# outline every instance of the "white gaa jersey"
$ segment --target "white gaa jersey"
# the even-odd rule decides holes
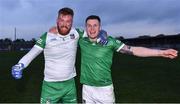
[[[83,35],[84,33],[85,32],[78,30],[80,29],[71,29],[70,33],[64,36],[63,36],[59,34],[46,33],[41,36],[39,40],[38,39],[35,46],[45,49],[44,50],[45,65],[44,74],[44,80],[47,81],[64,81],[73,78],[75,75],[76,77],[75,63],[77,47],[79,37]]]

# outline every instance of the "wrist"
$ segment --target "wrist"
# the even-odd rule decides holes
[[[24,68],[24,64],[22,63],[17,63],[21,66],[20,67]]]
[[[163,51],[161,50],[157,50],[157,56],[163,56]]]
[[[19,63],[15,65],[15,69],[18,70],[23,70],[25,67],[23,63]]]

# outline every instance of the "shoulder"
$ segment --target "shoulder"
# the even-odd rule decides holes
[[[46,32],[44,33],[43,33],[37,41],[37,43],[41,44],[42,42],[46,40],[47,36],[48,33]]]
[[[116,42],[117,41],[121,42],[121,41],[111,36],[108,36],[108,41]]]
[[[79,38],[80,36],[79,32],[75,29],[77,28],[71,28],[70,32],[69,32],[68,36],[76,38]]]
[[[81,28],[76,28],[76,30],[78,33],[80,37],[82,37],[86,36],[86,32]]]
[[[57,34],[52,33],[48,32],[44,32],[46,33],[43,33],[37,41],[36,44],[37,45],[42,46],[40,47],[45,48],[46,44],[53,40],[56,40],[57,36]]]
[[[79,33],[84,33],[84,30],[81,28],[75,28],[75,30]]]
[[[45,46],[46,41],[47,37],[47,33],[48,34],[46,31],[45,34],[44,32],[36,42],[36,45],[40,46],[42,48],[46,47]]]
[[[111,36],[108,36],[108,45],[115,45],[120,44],[118,45],[125,44],[123,42]]]

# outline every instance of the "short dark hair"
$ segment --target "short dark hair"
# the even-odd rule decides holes
[[[58,17],[60,14],[67,15],[72,15],[73,18],[74,14],[74,13],[72,9],[67,7],[65,7],[61,9],[58,11]]]
[[[86,24],[88,20],[91,19],[96,19],[100,22],[98,23],[101,23],[100,17],[96,15],[91,15],[87,17],[86,20]]]

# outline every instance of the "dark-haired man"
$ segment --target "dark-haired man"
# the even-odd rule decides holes
[[[84,103],[105,103],[103,104],[115,103],[114,93],[113,89],[113,85],[111,75],[111,69],[113,54],[114,51],[118,52],[137,56],[142,57],[149,57],[153,56],[158,57],[163,57],[172,59],[176,57],[177,57],[177,51],[173,49],[161,50],[152,49],[143,47],[137,47],[129,46],[114,38],[110,36],[107,37],[108,43],[104,45],[101,45],[96,42],[98,37],[98,35],[101,29],[101,21],[99,17],[95,15],[92,15],[87,17],[85,25],[86,25],[86,30],[88,37],[80,38],[79,42],[81,51],[81,75],[80,80],[83,85],[83,89],[82,94]]]

